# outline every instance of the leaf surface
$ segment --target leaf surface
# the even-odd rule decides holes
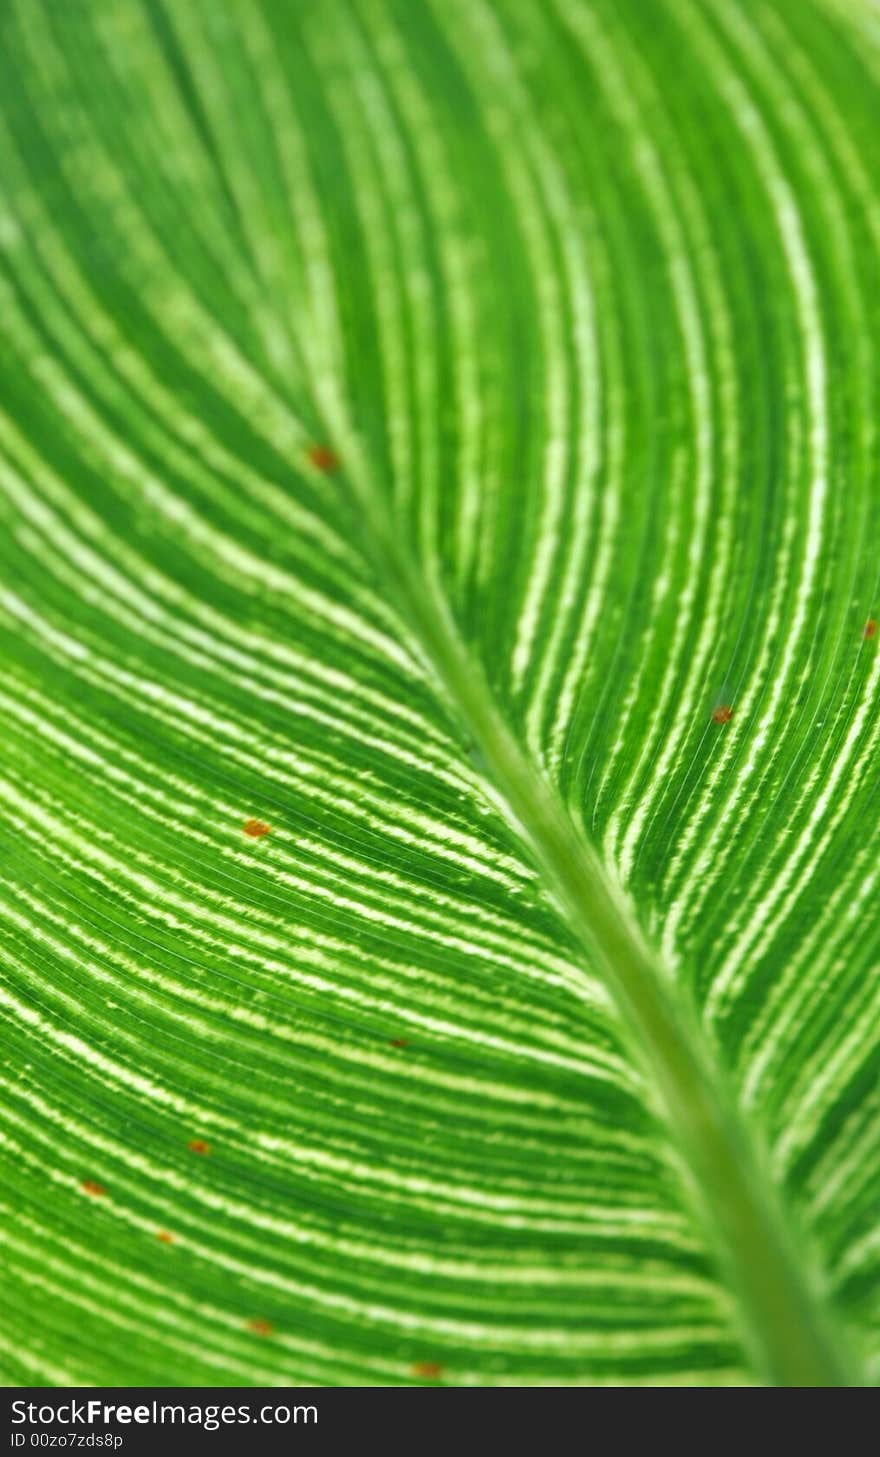
[[[828,0],[185,0],[10,0],[0,21],[0,635],[3,641],[0,936],[3,1379],[31,1384],[862,1383],[878,1375],[878,1059],[878,327],[880,323],[880,24],[871,6]]]

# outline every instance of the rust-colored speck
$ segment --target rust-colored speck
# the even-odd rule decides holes
[[[82,1188],[84,1192],[94,1197],[100,1197],[106,1195],[106,1190],[104,1186],[98,1182],[90,1179],[87,1179],[82,1182]]]
[[[201,1155],[207,1155],[210,1151],[210,1145],[205,1140],[199,1139],[194,1139],[189,1142],[188,1147],[191,1152]]]
[[[733,709],[728,705],[719,705],[713,710],[712,719],[716,724],[724,724],[730,721],[733,715]]]
[[[244,824],[242,828],[245,835],[251,838],[260,838],[270,833],[270,826],[266,823],[258,819],[248,819]]]
[[[334,471],[338,466],[339,462],[336,454],[329,446],[322,444],[312,444],[308,450],[308,457],[313,466],[319,470],[328,473]]]
[[[247,1328],[255,1334],[266,1337],[272,1335],[274,1331],[273,1323],[266,1319],[257,1317],[247,1321]]]
[[[878,628],[878,622],[874,619],[868,619],[865,625],[863,633],[864,638],[869,640],[874,638],[876,636]]]
[[[176,1241],[174,1235],[165,1230],[158,1230],[156,1233],[156,1238],[161,1242],[165,1244],[172,1244]]]
[[[413,1376],[429,1380],[433,1380],[437,1379],[442,1375],[443,1367],[440,1363],[433,1361],[421,1361],[413,1364],[411,1370]]]
[[[390,1040],[390,1046],[400,1049],[405,1048],[409,1046],[409,1038],[399,1037]]]

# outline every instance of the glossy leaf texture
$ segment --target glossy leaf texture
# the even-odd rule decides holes
[[[880,14],[857,0],[8,0],[0,18],[0,812],[1,1376],[27,1384],[688,1384],[872,1382],[880,1370],[880,979],[878,760],[880,197]],[[783,1294],[762,1299],[764,1257]]]

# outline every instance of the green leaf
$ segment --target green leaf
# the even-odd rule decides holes
[[[0,939],[3,1380],[36,1384],[690,1383],[861,1384],[880,1373],[880,921],[878,917],[878,356],[880,329],[880,21],[862,0],[9,0],[0,20],[0,631],[3,636]]]

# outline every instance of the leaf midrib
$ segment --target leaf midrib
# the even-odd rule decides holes
[[[476,747],[522,846],[559,907],[590,968],[601,973],[620,1012],[634,1056],[656,1098],[655,1112],[669,1133],[686,1200],[712,1248],[738,1313],[743,1341],[759,1379],[769,1385],[801,1387],[857,1386],[867,1384],[823,1288],[824,1283],[806,1236],[780,1198],[754,1134],[742,1119],[725,1075],[713,1056],[693,1008],[683,997],[654,947],[648,942],[625,893],[513,735],[495,701],[481,664],[466,650],[443,593],[407,554],[381,495],[370,486],[370,471],[336,401],[329,410],[353,449],[347,465],[365,532],[364,547],[415,636],[457,719]]]

